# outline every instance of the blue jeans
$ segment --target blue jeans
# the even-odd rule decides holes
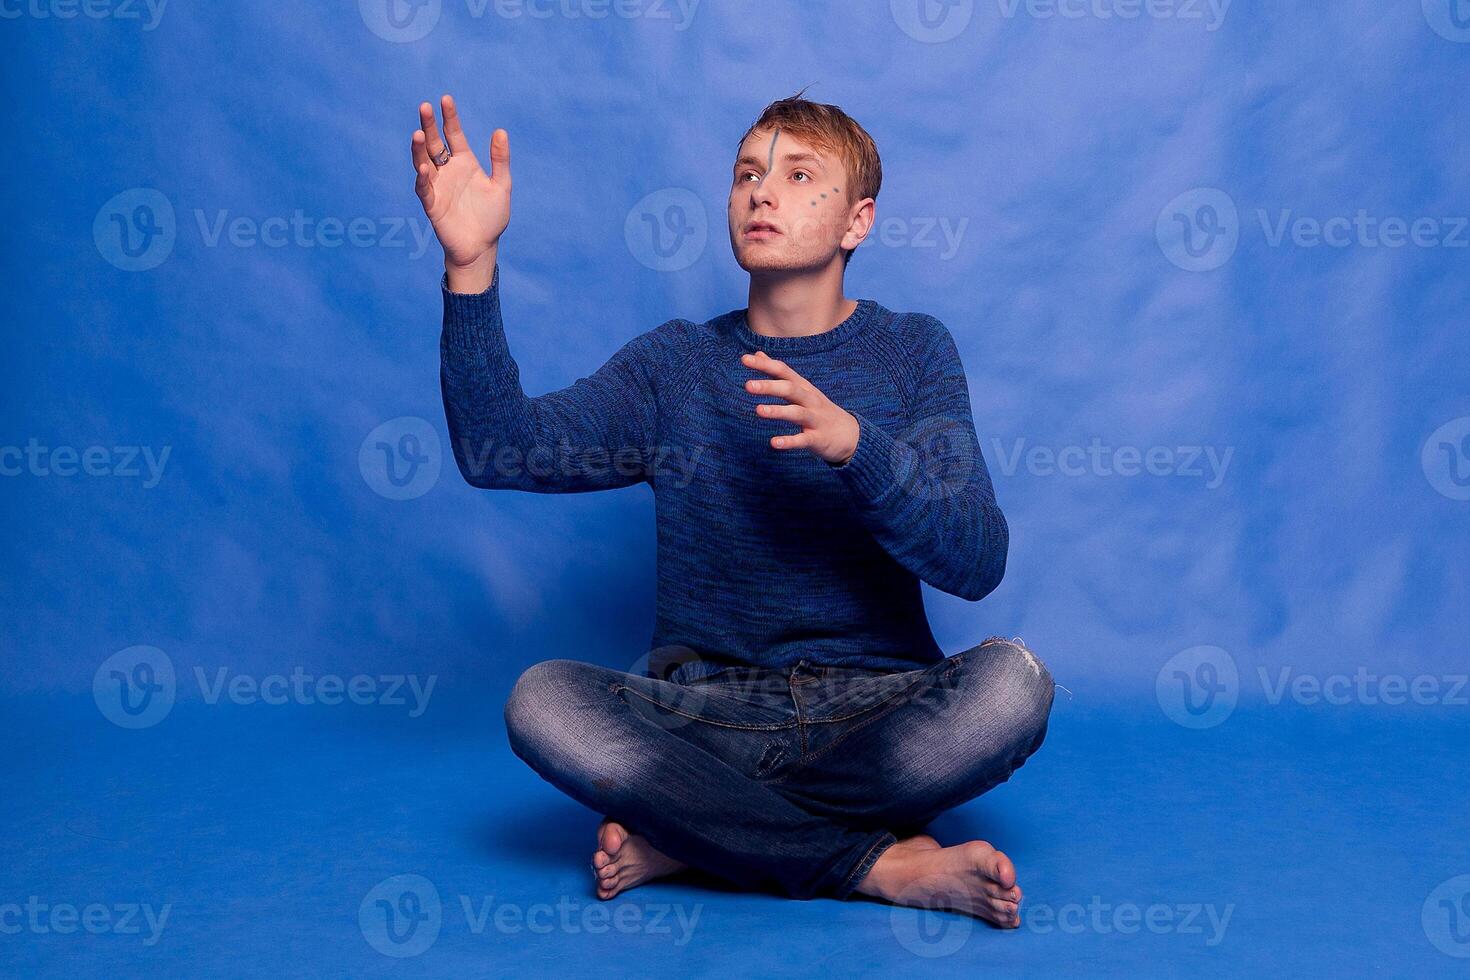
[[[569,660],[540,662],[522,673],[504,709],[512,750],[546,780],[588,807],[621,823],[676,860],[749,888],[777,890],[794,898],[847,897],[889,845],[923,828],[933,818],[1007,780],[1043,742],[1055,688],[1047,667],[1023,645],[995,637],[926,668],[904,671],[799,664],[791,669],[728,667],[706,676],[682,680],[680,666],[665,680]]]

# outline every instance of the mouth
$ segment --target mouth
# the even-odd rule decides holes
[[[774,225],[768,222],[758,221],[746,225],[743,234],[746,239],[755,240],[763,240],[773,238],[782,234]]]

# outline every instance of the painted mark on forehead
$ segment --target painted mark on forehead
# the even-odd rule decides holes
[[[764,181],[771,171],[777,142],[781,131],[780,127],[777,127],[774,132],[768,154],[767,169],[761,176],[757,184],[758,187],[762,186]]]

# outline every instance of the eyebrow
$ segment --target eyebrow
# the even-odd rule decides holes
[[[813,153],[805,151],[784,153],[781,158],[781,162],[804,161],[810,161],[820,169],[825,170],[820,157]],[[753,165],[760,166],[764,164],[763,160],[752,155],[746,154],[739,157],[733,166],[738,169],[741,165]]]

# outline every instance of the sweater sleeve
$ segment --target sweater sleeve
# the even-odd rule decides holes
[[[889,433],[858,412],[859,439],[852,457],[833,469],[849,490],[862,524],[895,560],[935,588],[974,602],[996,589],[1004,574],[1009,542],[1007,523],[995,499],[992,483],[975,433],[966,378],[953,338],[940,321],[925,317],[932,329],[920,367],[907,420],[897,431]]]
[[[590,376],[580,378],[566,388],[529,398],[521,387],[518,367],[509,351],[501,317],[498,264],[489,287],[478,295],[450,292],[446,277],[440,280],[444,309],[441,339],[441,388],[454,457],[465,480],[475,487],[549,493],[587,492],[634,485],[648,479],[657,426],[656,383],[661,347],[669,335],[656,327],[628,341]]]

